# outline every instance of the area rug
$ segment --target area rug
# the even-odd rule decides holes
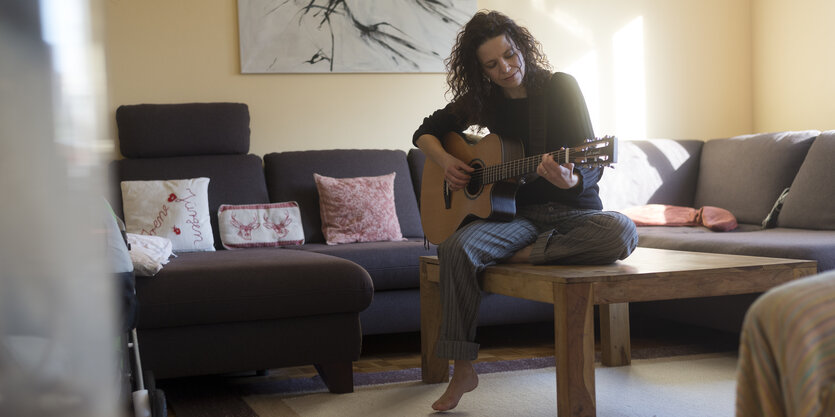
[[[355,374],[355,392],[348,394],[330,394],[312,379],[225,384],[203,382],[190,384],[184,381],[165,387],[175,417],[205,417],[218,416],[241,417],[308,417],[355,416],[359,417],[424,416],[435,414],[429,405],[444,392],[445,384],[424,384],[419,381],[420,369],[411,369],[373,374]],[[737,358],[734,352],[633,360],[630,366],[610,368],[598,366],[595,370],[598,416],[629,417],[694,416],[734,416],[735,375]],[[556,416],[556,378],[552,357],[484,363],[479,363],[480,383],[476,390],[464,396],[457,408],[444,414],[464,416]]]

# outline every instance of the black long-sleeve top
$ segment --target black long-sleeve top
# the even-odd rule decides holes
[[[556,151],[562,147],[568,148],[581,145],[585,139],[595,137],[585,101],[576,80],[566,73],[557,72],[552,75],[544,90],[544,97],[546,128],[546,143],[544,148],[531,143],[530,132],[531,91],[528,98],[512,99],[504,97],[499,90],[495,92],[495,96],[487,102],[495,108],[485,110],[493,112],[495,121],[486,126],[490,131],[505,139],[516,139],[522,141],[527,157],[538,153],[528,154],[530,150],[540,150],[539,153]],[[557,202],[573,207],[588,209],[602,209],[602,204],[599,195],[598,181],[602,173],[602,168],[583,168],[575,166],[575,170],[580,176],[580,181],[576,186],[566,190],[558,188],[543,178],[539,178],[520,186],[516,196],[517,206]],[[430,134],[441,139],[447,132],[462,132],[468,127],[468,123],[459,119],[452,111],[451,103],[444,108],[436,111],[425,119],[413,136],[413,144],[422,134]]]

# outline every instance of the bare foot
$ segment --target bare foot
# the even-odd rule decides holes
[[[478,386],[478,377],[470,361],[455,361],[453,375],[445,392],[431,407],[437,411],[445,411],[450,410],[456,407],[459,401],[464,394],[473,390]]]

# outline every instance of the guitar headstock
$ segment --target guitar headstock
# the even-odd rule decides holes
[[[569,159],[577,165],[588,168],[593,167],[605,167],[617,162],[617,137],[608,135],[601,138],[586,139],[585,144],[570,149]]]

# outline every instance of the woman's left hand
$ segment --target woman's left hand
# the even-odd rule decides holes
[[[546,153],[542,155],[542,160],[536,170],[537,174],[550,182],[559,188],[564,189],[568,189],[577,185],[579,181],[579,177],[574,171],[574,163],[570,163],[558,164],[551,155]]]

